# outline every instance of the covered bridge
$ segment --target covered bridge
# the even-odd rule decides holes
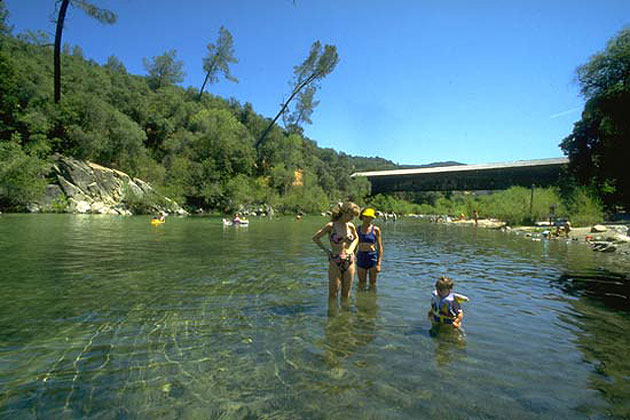
[[[461,191],[484,190],[497,190],[506,189],[512,186],[543,187],[556,184],[561,174],[568,164],[568,158],[553,158],[549,159],[527,160],[499,163],[448,166],[362,172],[355,173],[351,176],[366,176],[371,184],[373,194],[385,192],[402,191]]]

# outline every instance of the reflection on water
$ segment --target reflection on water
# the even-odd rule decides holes
[[[349,305],[327,304],[327,262],[309,240],[322,219],[253,220],[247,229],[224,228],[219,218],[170,218],[165,225],[153,227],[142,217],[46,215],[5,215],[0,217],[0,294],[0,417],[5,418],[360,418],[443,418],[464,417],[499,418],[575,418],[630,417],[628,277],[599,269],[611,258],[566,241],[534,242],[497,232],[403,220],[383,225],[386,254],[377,290],[354,290]],[[435,335],[426,316],[435,279],[442,274],[454,278],[457,291],[472,298],[465,306],[464,335],[447,328]]]

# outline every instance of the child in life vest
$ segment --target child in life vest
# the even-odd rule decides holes
[[[448,277],[442,275],[437,281],[431,299],[431,309],[428,313],[429,317],[434,324],[442,324],[453,325],[454,328],[461,328],[464,315],[460,302],[469,300],[465,296],[453,293],[454,281]]]

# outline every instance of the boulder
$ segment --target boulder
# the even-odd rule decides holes
[[[90,205],[87,201],[81,200],[77,200],[74,198],[70,198],[68,201],[68,207],[70,211],[70,212],[83,214],[87,213],[91,210],[91,206]]]
[[[102,202],[98,201],[94,201],[90,206],[90,212],[96,214],[112,214],[111,210],[112,209]],[[118,214],[116,211],[114,214]]]
[[[607,230],[607,228],[605,226],[601,225],[595,225],[591,228],[591,232],[594,233],[599,233],[606,232]]]
[[[152,201],[159,196],[147,182],[130,176],[118,170],[101,166],[97,164],[78,160],[55,153],[53,157],[52,173],[56,178],[56,184],[51,184],[47,188],[45,197],[34,203],[30,203],[28,207],[30,211],[61,211],[65,210],[75,213],[118,214],[126,215],[131,213],[125,202],[125,194],[129,192],[142,199],[148,199]],[[154,206],[154,211],[163,211],[183,215],[189,214],[175,202],[164,197],[165,206]]]
[[[59,185],[53,184],[48,184],[45,189],[44,196],[34,204],[39,205],[42,211],[61,211],[65,210],[65,196],[62,190]]]

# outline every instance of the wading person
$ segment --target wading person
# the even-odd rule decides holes
[[[361,213],[360,217],[362,224],[358,230],[358,236],[359,240],[356,265],[359,282],[359,287],[365,287],[368,275],[369,273],[369,278],[370,288],[375,288],[378,274],[381,270],[381,264],[383,252],[383,248],[380,228],[372,224],[376,217],[375,211],[370,208],[366,208]]]
[[[342,300],[347,300],[350,296],[352,283],[355,271],[354,257],[354,253],[358,243],[358,236],[354,224],[350,222],[359,215],[359,207],[350,201],[345,203],[335,206],[332,211],[331,221],[315,233],[312,239],[328,256],[329,264],[329,300],[335,300],[341,289],[341,294]],[[321,238],[328,234],[330,245],[330,250],[322,243]]]

